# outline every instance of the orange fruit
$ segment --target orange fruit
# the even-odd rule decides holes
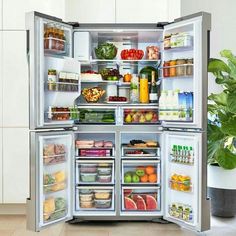
[[[157,175],[155,174],[150,174],[148,177],[149,182],[154,183],[158,182],[157,181]]]
[[[146,172],[146,174],[151,175],[149,174],[154,174],[155,170],[156,169],[152,166],[147,166],[145,170]]]
[[[141,182],[148,182],[148,175],[145,174],[144,176],[140,177]]]

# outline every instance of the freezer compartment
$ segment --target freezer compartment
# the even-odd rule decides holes
[[[95,108],[87,108],[89,109],[83,108],[79,108],[79,119],[75,121],[75,123],[82,124],[115,124],[116,122],[116,109],[107,108],[99,108],[93,107]]]
[[[129,214],[138,215],[141,213],[147,213],[151,214],[160,211],[161,207],[160,188],[158,187],[122,187],[122,200],[121,198],[122,203],[121,214],[124,214],[131,215]]]
[[[80,187],[76,187],[76,209],[77,213],[82,215],[85,214],[92,214],[90,215],[97,214],[102,214],[103,211],[105,215],[107,211],[108,213],[116,211],[115,210],[115,198],[114,187],[110,187],[86,186],[81,187],[80,185]]]
[[[122,159],[154,159],[152,158],[159,159],[161,150],[160,152],[161,139],[160,134],[151,132],[141,133],[127,133],[123,132],[125,133],[121,133],[121,141],[122,143],[121,147],[121,151]]]
[[[158,114],[158,110],[157,108],[155,109],[147,107],[145,107],[141,109],[139,108],[124,108],[123,111],[123,120],[124,124],[140,124],[138,125],[145,124],[157,124],[159,123]]]
[[[76,133],[76,139],[75,143],[76,151],[76,156],[79,158],[97,157],[100,158],[114,158],[115,156],[115,133],[107,133],[99,132],[101,133],[82,132],[78,132],[80,133]]]
[[[149,161],[133,160],[122,160],[122,184],[129,185],[153,185],[160,184],[160,161],[158,160]]]
[[[77,160],[76,163],[76,183],[84,185],[89,184],[100,184],[98,185],[114,184],[114,161],[112,160],[104,160],[100,161],[96,160],[91,161],[87,160]]]

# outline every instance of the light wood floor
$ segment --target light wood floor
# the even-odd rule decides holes
[[[86,223],[81,223],[76,225],[64,224],[58,224],[42,231],[40,233],[36,233],[26,230],[26,221],[25,216],[12,216],[6,215],[6,216],[0,215],[0,236],[35,236],[33,235],[42,236],[183,236],[181,235],[187,236],[198,235],[181,228],[174,224],[162,224],[146,222],[120,222]],[[199,235],[222,236],[236,236],[236,218],[226,219],[222,219],[213,217],[212,220],[212,228],[211,230]]]

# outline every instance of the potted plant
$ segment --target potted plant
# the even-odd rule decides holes
[[[209,60],[208,71],[211,72],[215,77],[215,82],[222,86],[223,91],[218,94],[211,94],[208,98],[209,101],[208,106],[209,117],[208,128],[208,182],[208,189],[212,204],[212,214],[216,216],[231,217],[236,214],[236,58],[230,50],[224,50],[219,53],[225,59],[223,60],[213,58]]]

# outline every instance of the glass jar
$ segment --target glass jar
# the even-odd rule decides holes
[[[193,75],[193,58],[189,58],[188,60],[187,58],[186,64],[190,64],[188,65],[187,66],[186,71],[186,75],[190,76]]]
[[[170,61],[165,61],[163,65],[163,77],[169,77],[170,75],[170,70],[169,65],[170,67]]]
[[[140,95],[139,97],[140,103],[149,103],[149,91],[148,82],[148,78],[146,74],[141,74],[140,83]]]
[[[186,64],[186,60],[184,59],[177,59],[176,62],[177,67],[176,68],[176,76],[185,76],[186,74],[186,66],[183,65]]]
[[[138,103],[139,101],[139,78],[136,74],[132,74],[132,76],[130,86],[130,102],[133,103]]]
[[[169,71],[170,77],[175,77],[176,75],[176,66],[175,68],[176,64],[176,60],[171,60],[170,63],[170,67]]]
[[[54,91],[56,90],[56,86],[57,74],[56,70],[52,69],[49,69],[48,72],[48,82],[47,80],[48,84],[48,90],[50,91]]]
[[[171,47],[170,38],[171,40],[171,35],[165,35],[164,40],[164,49],[170,49]]]

